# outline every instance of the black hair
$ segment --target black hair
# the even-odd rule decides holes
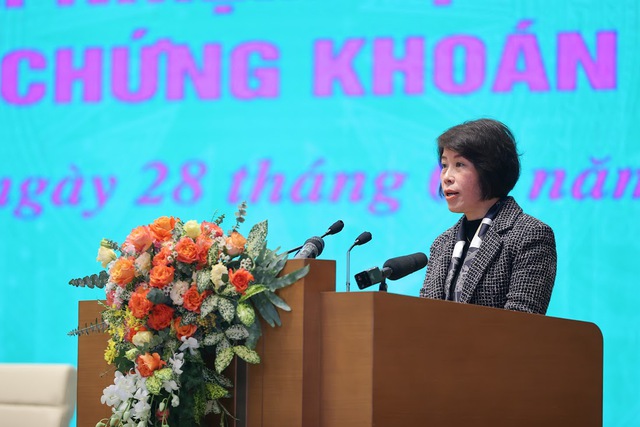
[[[451,128],[437,138],[438,155],[438,161],[441,165],[441,159],[444,149],[446,148],[459,154],[471,162],[478,172],[482,195],[485,200],[506,197],[513,188],[518,180],[520,173],[520,162],[515,139],[509,128],[501,122],[491,119],[481,119],[462,123]],[[442,186],[439,192],[442,196]]]

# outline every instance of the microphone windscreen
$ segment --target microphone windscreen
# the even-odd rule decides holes
[[[383,268],[390,268],[393,272],[387,277],[391,280],[396,280],[421,269],[427,265],[428,260],[426,254],[419,252],[414,254],[393,258],[388,260],[384,263]]]
[[[344,228],[344,224],[342,220],[338,220],[330,226],[326,233],[326,235],[331,235],[336,234],[342,230]]]
[[[372,239],[372,235],[370,232],[366,231],[362,233],[356,238],[355,244],[357,245],[361,245],[364,244],[368,242]]]
[[[317,248],[317,255],[315,256],[319,256],[322,252],[324,248],[324,240],[317,236],[316,236],[309,238],[305,243],[305,244],[309,243],[313,245]]]

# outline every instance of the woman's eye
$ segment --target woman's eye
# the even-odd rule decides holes
[[[457,162],[456,165],[456,167],[460,167],[464,166],[464,163],[460,162]]]

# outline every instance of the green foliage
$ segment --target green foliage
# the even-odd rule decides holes
[[[108,325],[104,322],[97,319],[95,321],[85,325],[83,328],[79,327],[67,333],[68,336],[75,336],[88,335],[92,333],[100,333],[104,332],[108,329]]]
[[[93,274],[82,278],[71,279],[69,282],[70,285],[77,287],[84,287],[93,288],[95,287],[100,288],[104,288],[109,278],[109,274],[104,270],[97,274]]]

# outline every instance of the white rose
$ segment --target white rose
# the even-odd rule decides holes
[[[149,272],[151,267],[151,257],[149,253],[148,252],[144,252],[140,256],[139,255],[135,261],[135,265],[139,271],[145,274]]]
[[[150,342],[153,336],[153,333],[149,331],[140,331],[135,334],[132,339],[133,344],[138,347],[141,347]]]
[[[189,284],[184,281],[179,281],[174,283],[170,292],[170,297],[175,305],[183,305],[183,296],[189,288]]]
[[[102,246],[100,246],[98,252],[96,260],[97,261],[102,263],[102,267],[105,268],[110,262],[115,260],[118,257],[113,249]]]
[[[199,225],[197,221],[193,220],[190,220],[185,223],[183,227],[185,234],[189,237],[193,239],[197,238],[201,233],[200,225]]]
[[[225,283],[222,279],[223,274],[228,274],[227,267],[220,263],[219,263],[212,267],[210,275],[211,281],[215,284],[216,289],[223,285]]]

